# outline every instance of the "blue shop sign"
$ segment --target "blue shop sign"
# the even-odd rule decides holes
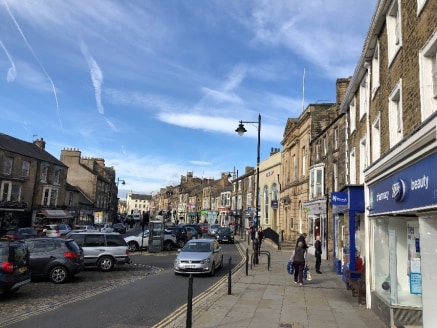
[[[395,212],[410,209],[427,207],[432,206],[437,206],[437,171],[435,168],[437,161],[437,154],[432,154],[423,160],[369,187],[370,193],[370,200],[369,213],[372,214]]]
[[[332,205],[343,206],[348,205],[348,194],[344,192],[332,192],[331,195],[331,203]]]

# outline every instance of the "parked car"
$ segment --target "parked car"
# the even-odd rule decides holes
[[[234,236],[232,231],[231,228],[227,227],[221,227],[219,228],[218,228],[215,235],[218,242],[221,243],[223,242],[234,243]]]
[[[164,228],[169,232],[173,233],[176,237],[178,247],[181,248],[182,248],[189,239],[189,237],[191,238],[188,233],[187,229],[185,227],[179,226],[169,226]]]
[[[97,231],[97,228],[93,225],[76,225],[74,229],[71,231]],[[68,236],[68,235],[69,234],[65,235]]]
[[[114,230],[110,223],[106,223],[100,226],[98,226],[98,230],[101,232],[105,232],[107,233],[114,232]]]
[[[191,228],[195,230],[195,232],[192,232],[192,238],[202,238],[202,230],[198,224],[185,224],[181,225],[188,229],[189,228]]]
[[[38,231],[35,229],[30,227],[28,228],[19,228],[15,230],[11,230],[7,231],[5,235],[8,239],[17,240],[23,239],[37,237],[38,235]]]
[[[213,224],[209,226],[208,233],[209,236],[215,236],[215,234],[217,230],[217,229],[221,227],[221,225],[217,224]]]
[[[118,232],[118,233],[122,234],[126,233],[127,228],[126,227],[123,223],[117,223],[113,225],[113,228],[114,232]]]
[[[194,239],[187,242],[183,248],[179,252],[174,262],[174,274],[208,274],[212,276],[215,274],[216,269],[219,269],[223,267],[223,255],[221,247],[217,241],[213,239]]]
[[[84,267],[96,267],[103,271],[109,271],[113,269],[115,265],[119,265],[131,263],[129,256],[129,251],[127,243],[119,233],[107,233],[98,231],[94,232],[71,232],[68,237],[74,239],[79,246],[83,249],[84,255]]]
[[[124,238],[128,245],[130,251],[132,252],[140,250],[141,248],[146,249],[148,248],[149,238],[149,230],[146,230],[142,233],[141,231],[138,235],[128,236]],[[177,247],[177,240],[175,234],[169,231],[165,231],[163,243],[163,249],[170,252],[173,248]]]
[[[31,274],[29,264],[29,253],[27,244],[23,241],[15,241],[5,238],[0,240],[0,293],[14,293],[23,286],[31,282]]]
[[[197,225],[200,227],[200,228],[202,232],[202,235],[205,234],[209,233],[208,232],[209,224],[205,222],[202,222]]]
[[[25,240],[28,246],[30,255],[30,268],[32,279],[37,278],[47,279],[56,284],[64,283],[82,271],[84,266],[84,256],[83,252],[76,242],[72,239],[42,237],[40,238],[33,238]]]
[[[43,226],[43,231],[47,237],[62,237],[66,235],[72,230],[70,226],[67,224],[49,224]]]

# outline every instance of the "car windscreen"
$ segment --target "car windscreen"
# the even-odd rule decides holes
[[[183,252],[211,252],[211,247],[212,247],[210,242],[189,242],[180,250]]]

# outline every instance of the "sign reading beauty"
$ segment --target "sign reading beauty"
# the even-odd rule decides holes
[[[394,175],[370,186],[370,199],[369,214],[377,214],[395,212],[406,210],[423,208],[436,205],[437,199],[437,172],[435,169],[435,163],[437,163],[437,154],[434,154],[421,161],[405,169],[398,172]]]

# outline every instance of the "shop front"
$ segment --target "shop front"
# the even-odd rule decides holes
[[[212,224],[216,224],[217,221],[218,223],[218,211],[202,210],[201,213],[201,222],[206,222],[211,225]]]
[[[56,209],[41,209],[38,210],[34,219],[33,225],[37,228],[42,228],[43,225],[51,224],[55,224],[62,223],[72,225],[74,217],[68,210]]]
[[[310,246],[308,250],[310,254],[314,255],[315,251],[314,246],[316,239],[319,235],[322,243],[322,258],[327,260],[327,229],[328,225],[327,218],[327,204],[326,199],[317,200],[306,202],[304,202],[304,207],[306,211],[308,219],[308,227],[307,244]]]
[[[10,230],[14,230],[21,227],[27,227],[31,226],[31,215],[27,208],[27,203],[23,202],[0,202],[0,235]]]
[[[334,224],[334,243],[333,248],[334,270],[339,274],[343,275],[342,279],[345,283],[345,273],[347,269],[356,270],[357,266],[365,260],[364,256],[365,252],[364,223],[364,190],[363,186],[355,185],[348,185],[339,192],[331,193],[331,200],[333,206]]]
[[[372,263],[367,293],[371,298],[371,308],[390,326],[412,326],[435,327],[437,296],[435,289],[437,282],[437,173],[436,169],[437,153],[436,117],[430,123],[422,127],[382,162],[377,164],[365,173],[369,196],[368,203],[369,231]]]

